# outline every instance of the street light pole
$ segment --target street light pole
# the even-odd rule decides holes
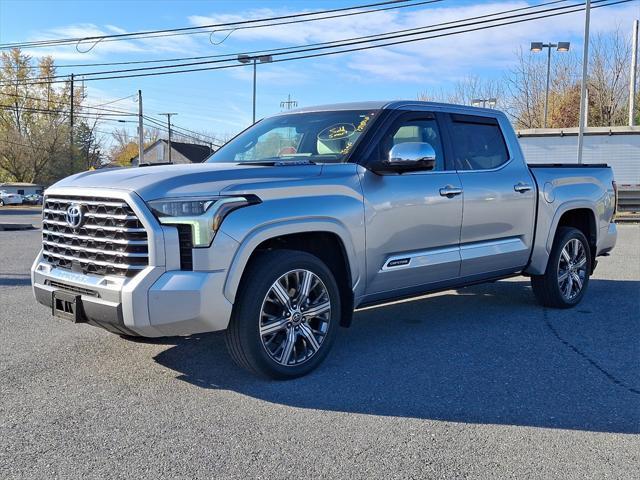
[[[249,56],[249,55],[242,54],[238,55],[237,59],[240,63],[244,64],[253,63],[253,93],[252,106],[253,104],[252,113],[252,123],[255,124],[256,120],[256,104],[257,64],[258,62],[263,63],[268,63],[272,62],[272,56],[270,55]]]
[[[551,54],[551,49],[556,47],[558,52],[568,52],[570,47],[570,42],[547,43],[537,42],[531,42],[531,46],[530,50],[533,52],[540,52],[543,48],[547,48],[548,52],[547,59],[546,84],[544,107],[543,128],[547,128],[548,120],[548,107],[550,87],[550,76]]]
[[[257,60],[255,57],[253,60],[253,98],[252,119],[252,124],[255,124],[256,120],[256,88],[257,66]]]
[[[548,52],[548,56],[546,78],[546,86],[545,95],[544,110],[544,114],[543,127],[547,129],[548,119],[548,106],[550,83],[550,76],[551,54],[551,44],[548,44],[547,48]]]
[[[578,140],[577,163],[582,165],[583,141],[585,122],[585,118],[587,82],[589,43],[589,34],[591,0],[586,0],[585,22],[584,33],[584,41],[582,73],[581,95],[580,100],[580,110],[579,125]]]

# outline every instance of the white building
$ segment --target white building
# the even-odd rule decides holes
[[[590,127],[585,130],[583,149],[583,163],[605,163],[612,167],[616,183],[622,188],[640,190],[640,127],[626,127]],[[578,128],[567,129],[530,129],[517,131],[519,139],[526,161],[531,164],[542,163],[577,163]]]
[[[0,183],[0,190],[5,191],[8,193],[20,194],[20,195],[43,194],[44,188],[42,185],[35,184],[31,183],[13,182],[8,182],[6,183]]]

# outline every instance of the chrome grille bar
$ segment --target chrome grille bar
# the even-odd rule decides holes
[[[44,230],[41,232],[45,235],[55,236],[86,241],[98,242],[103,243],[115,243],[121,245],[126,245],[145,246],[148,244],[147,240],[130,240],[114,239],[72,234],[52,231],[48,230]]]
[[[143,258],[149,257],[147,253],[135,253],[116,251],[112,251],[87,247],[83,247],[44,240],[43,239],[43,244],[54,247],[62,249],[66,249],[84,252],[94,253],[104,255],[115,256],[120,257]]]
[[[143,228],[114,227],[110,226],[92,225],[86,224],[81,227],[82,229],[101,230],[117,232],[139,233],[147,231]],[[65,221],[61,221],[53,220],[43,219],[43,223],[61,226],[68,227],[68,225]]]
[[[134,215],[122,215],[110,214],[90,213],[86,213],[85,216],[89,218],[110,218],[118,220],[137,220],[137,217]],[[45,209],[42,211],[45,213],[49,213],[62,216],[63,218],[66,214],[66,211],[63,210]]]
[[[144,269],[147,265],[135,265],[121,264],[110,262],[84,259],[73,256],[71,256],[49,252],[47,250],[44,255],[71,261],[77,261],[81,263],[92,264],[100,266],[108,266],[114,268],[123,269],[140,270]]]

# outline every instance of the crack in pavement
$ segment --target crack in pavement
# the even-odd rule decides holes
[[[600,372],[610,381],[616,385],[625,389],[633,394],[640,395],[640,390],[629,385],[625,382],[619,379],[595,361],[590,356],[568,341],[563,338],[562,337],[551,323],[548,314],[548,309],[545,307],[543,311],[543,316],[545,324],[548,328],[559,341],[571,350],[584,359],[591,365]]]

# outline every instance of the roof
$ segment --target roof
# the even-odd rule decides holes
[[[173,141],[171,143],[172,149],[180,153],[193,163],[201,163],[211,155],[213,151],[210,147],[206,145],[186,143]],[[143,155],[149,150],[155,147],[159,143],[168,143],[168,140],[160,139],[144,148]],[[131,162],[139,157],[136,155],[131,158]]]
[[[343,103],[304,107],[275,114],[280,115],[292,113],[301,113],[331,111],[350,110],[369,110],[392,109],[399,109],[410,106],[417,107],[424,107],[448,111],[450,111],[481,112],[490,113],[494,115],[500,112],[499,110],[464,105],[433,102],[414,100],[387,100],[383,101],[367,101]]]
[[[171,148],[177,151],[194,163],[201,163],[213,153],[213,150],[208,146],[197,144],[193,144],[171,141]]]
[[[43,185],[31,183],[21,182],[6,182],[4,183],[0,183],[0,187],[43,187]]]

